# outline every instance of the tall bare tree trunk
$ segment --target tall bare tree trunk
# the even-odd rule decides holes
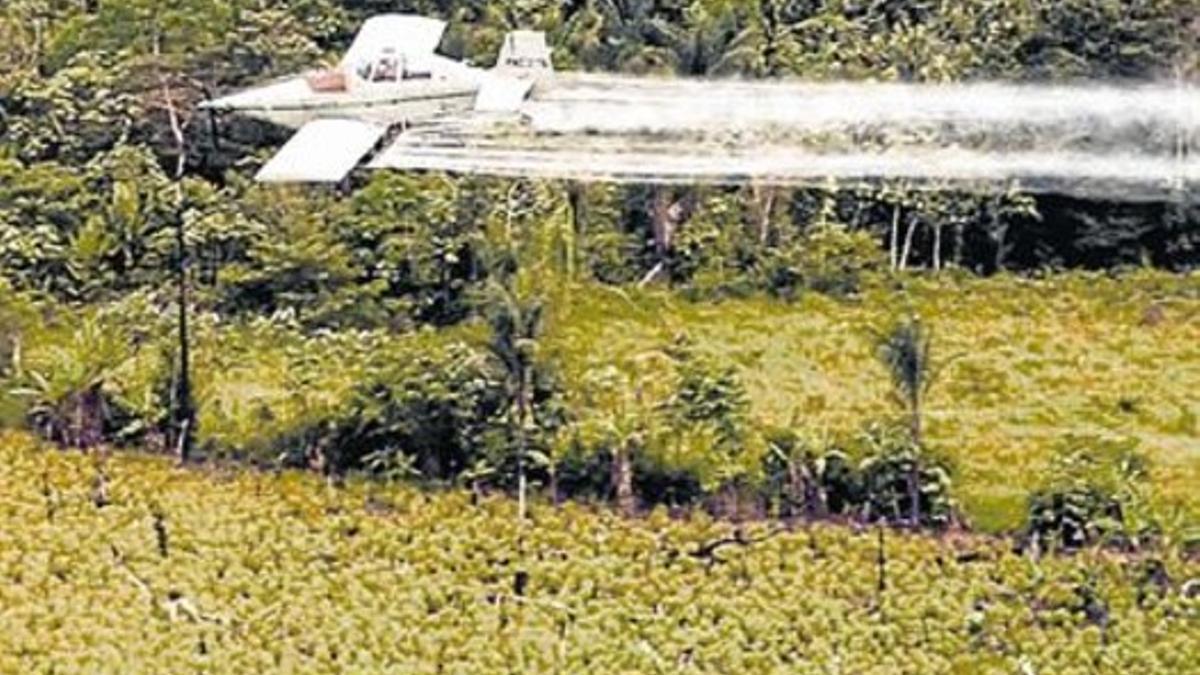
[[[651,207],[651,215],[656,256],[659,261],[663,260],[671,249],[675,224],[673,214],[673,200],[669,187],[655,187]]]
[[[877,555],[877,604],[881,609],[883,605],[883,595],[886,591],[887,587],[887,579],[886,572],[887,560],[885,546],[885,533],[883,524],[881,522],[877,528],[878,532]]]
[[[632,456],[639,443],[637,436],[629,438],[617,445],[614,451],[611,478],[618,510],[622,515],[631,516],[636,512],[636,501],[633,488],[633,479]]]
[[[900,260],[899,269],[902,271],[907,269],[911,254],[915,232],[917,228],[917,222],[910,223],[905,236],[903,249]]]
[[[182,182],[186,169],[187,149],[184,128],[168,77],[160,72],[159,77],[163,100],[163,106],[167,114],[173,139],[176,146],[176,164],[173,177],[175,204],[175,242],[178,259],[177,268],[179,367],[176,397],[177,408],[175,412],[176,453],[180,461],[187,461],[191,453],[196,419],[190,381],[190,346],[188,320],[188,256],[184,231],[184,197]],[[160,53],[159,36],[155,35],[154,52],[157,59],[161,58]]]
[[[996,226],[993,237],[997,244],[994,262],[995,271],[1000,273],[1004,268],[1004,259],[1007,252],[1006,248],[1007,244],[1006,240],[1008,229],[1008,224]]]
[[[910,429],[914,443],[920,445],[923,440],[922,436],[923,432],[922,425],[922,409],[923,407],[920,393],[913,393],[910,404],[911,408]]]
[[[522,366],[520,374],[520,382],[517,394],[518,438],[518,453],[517,457],[518,473],[518,494],[519,520],[523,527],[527,516],[527,482],[525,461],[528,450],[528,430],[530,407],[530,392],[532,388],[532,369],[527,366]]]
[[[942,226],[939,224],[934,224],[934,238],[932,252],[932,265],[935,271],[940,271],[942,267],[941,255],[942,241]]]
[[[920,493],[920,458],[922,447],[922,403],[920,390],[911,395],[911,408],[910,429],[914,445],[913,463],[907,478],[908,495],[910,500],[911,517],[911,524],[914,529],[919,527],[921,522]]]
[[[580,238],[586,235],[587,225],[587,199],[586,186],[576,181],[567,181],[567,197],[571,211],[572,227]]]
[[[893,211],[890,231],[889,252],[890,269],[897,270],[899,265],[899,254],[898,250],[899,242],[899,224],[901,212],[901,208],[899,204],[893,205]]]
[[[757,240],[760,245],[766,245],[770,239],[771,221],[776,201],[777,189],[773,186],[752,185],[751,190],[751,206],[756,228]]]
[[[965,226],[961,221],[955,225],[954,253],[953,256],[954,264],[961,268],[963,264],[963,251],[965,244]]]

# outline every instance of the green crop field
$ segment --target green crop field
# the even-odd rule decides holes
[[[881,591],[878,530],[814,524],[787,531],[766,525],[748,527],[741,537],[750,543],[711,546],[732,534],[732,527],[700,516],[673,522],[660,511],[632,521],[576,505],[535,507],[522,533],[510,499],[488,497],[474,504],[466,492],[425,493],[407,488],[354,483],[338,488],[301,473],[257,473],[218,467],[179,469],[164,459],[54,451],[12,434],[0,438],[0,667],[5,672],[508,672],[651,672],[1002,673],[1185,672],[1200,662],[1200,600],[1183,584],[1196,567],[1169,560],[1154,583],[1143,561],[1098,551],[1041,559],[1013,554],[1007,542],[970,536],[940,537],[885,533]]]
[[[573,376],[668,341],[681,331],[693,338],[698,350],[735,365],[750,394],[752,415],[764,424],[787,426],[830,437],[851,433],[869,420],[895,413],[888,376],[874,355],[875,335],[895,315],[915,312],[932,331],[935,377],[926,414],[929,441],[952,459],[958,471],[956,487],[963,508],[978,529],[997,531],[1020,527],[1027,498],[1056,448],[1070,435],[1135,439],[1154,464],[1153,479],[1163,504],[1180,509],[1195,523],[1200,512],[1200,354],[1200,278],[1150,274],[1129,278],[1076,274],[1036,280],[998,278],[953,282],[909,280],[906,292],[880,287],[853,301],[836,301],[814,293],[793,304],[762,300],[730,300],[716,304],[687,302],[663,293],[627,294],[600,291],[567,299],[564,319],[552,325],[552,344]]]

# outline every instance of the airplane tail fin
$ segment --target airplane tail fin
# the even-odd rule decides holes
[[[475,110],[482,112],[515,112],[529,94],[535,83],[553,74],[550,48],[546,44],[545,33],[532,31],[513,31],[506,35],[495,67],[485,75],[475,102]]]
[[[522,71],[538,75],[553,72],[551,54],[543,32],[522,30],[508,33],[505,37],[496,66],[496,70],[511,71]]]

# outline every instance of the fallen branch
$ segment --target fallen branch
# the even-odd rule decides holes
[[[155,595],[152,589],[148,583],[137,575],[128,564],[123,554],[114,544],[110,544],[110,549],[114,558],[114,562],[117,567],[122,570],[129,579],[147,598],[153,605],[155,601]]]
[[[728,546],[740,546],[744,547],[764,542],[787,531],[789,529],[781,526],[773,528],[767,532],[757,537],[747,537],[745,533],[741,528],[735,529],[733,535],[715,540],[702,545],[695,550],[688,553],[692,558],[706,560],[710,563],[721,562],[715,555],[720,548]]]
[[[638,288],[642,288],[646,286],[656,279],[659,274],[663,271],[665,264],[664,262],[660,261],[638,282]]]

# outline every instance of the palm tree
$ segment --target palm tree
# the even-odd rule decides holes
[[[911,525],[915,528],[921,523],[920,494],[920,475],[922,467],[920,452],[922,445],[922,414],[924,399],[933,378],[933,373],[930,362],[931,337],[916,316],[898,322],[886,333],[880,336],[879,343],[880,358],[889,370],[897,398],[901,400],[908,413],[913,455],[907,479],[907,489],[911,512]]]
[[[898,398],[902,401],[908,412],[910,433],[915,444],[920,445],[922,441],[922,409],[925,395],[931,383],[932,373],[930,362],[931,338],[918,317],[911,317],[896,323],[879,340],[879,352],[881,360],[888,369]]]
[[[537,341],[542,329],[543,304],[539,298],[520,298],[514,290],[496,285],[495,301],[489,303],[490,311],[489,320],[492,330],[490,349],[504,367],[505,376],[506,420],[512,437],[516,442],[516,454],[519,500],[519,519],[524,522],[527,510],[527,491],[526,462],[529,452],[529,433],[535,422],[533,418],[534,377]]]

